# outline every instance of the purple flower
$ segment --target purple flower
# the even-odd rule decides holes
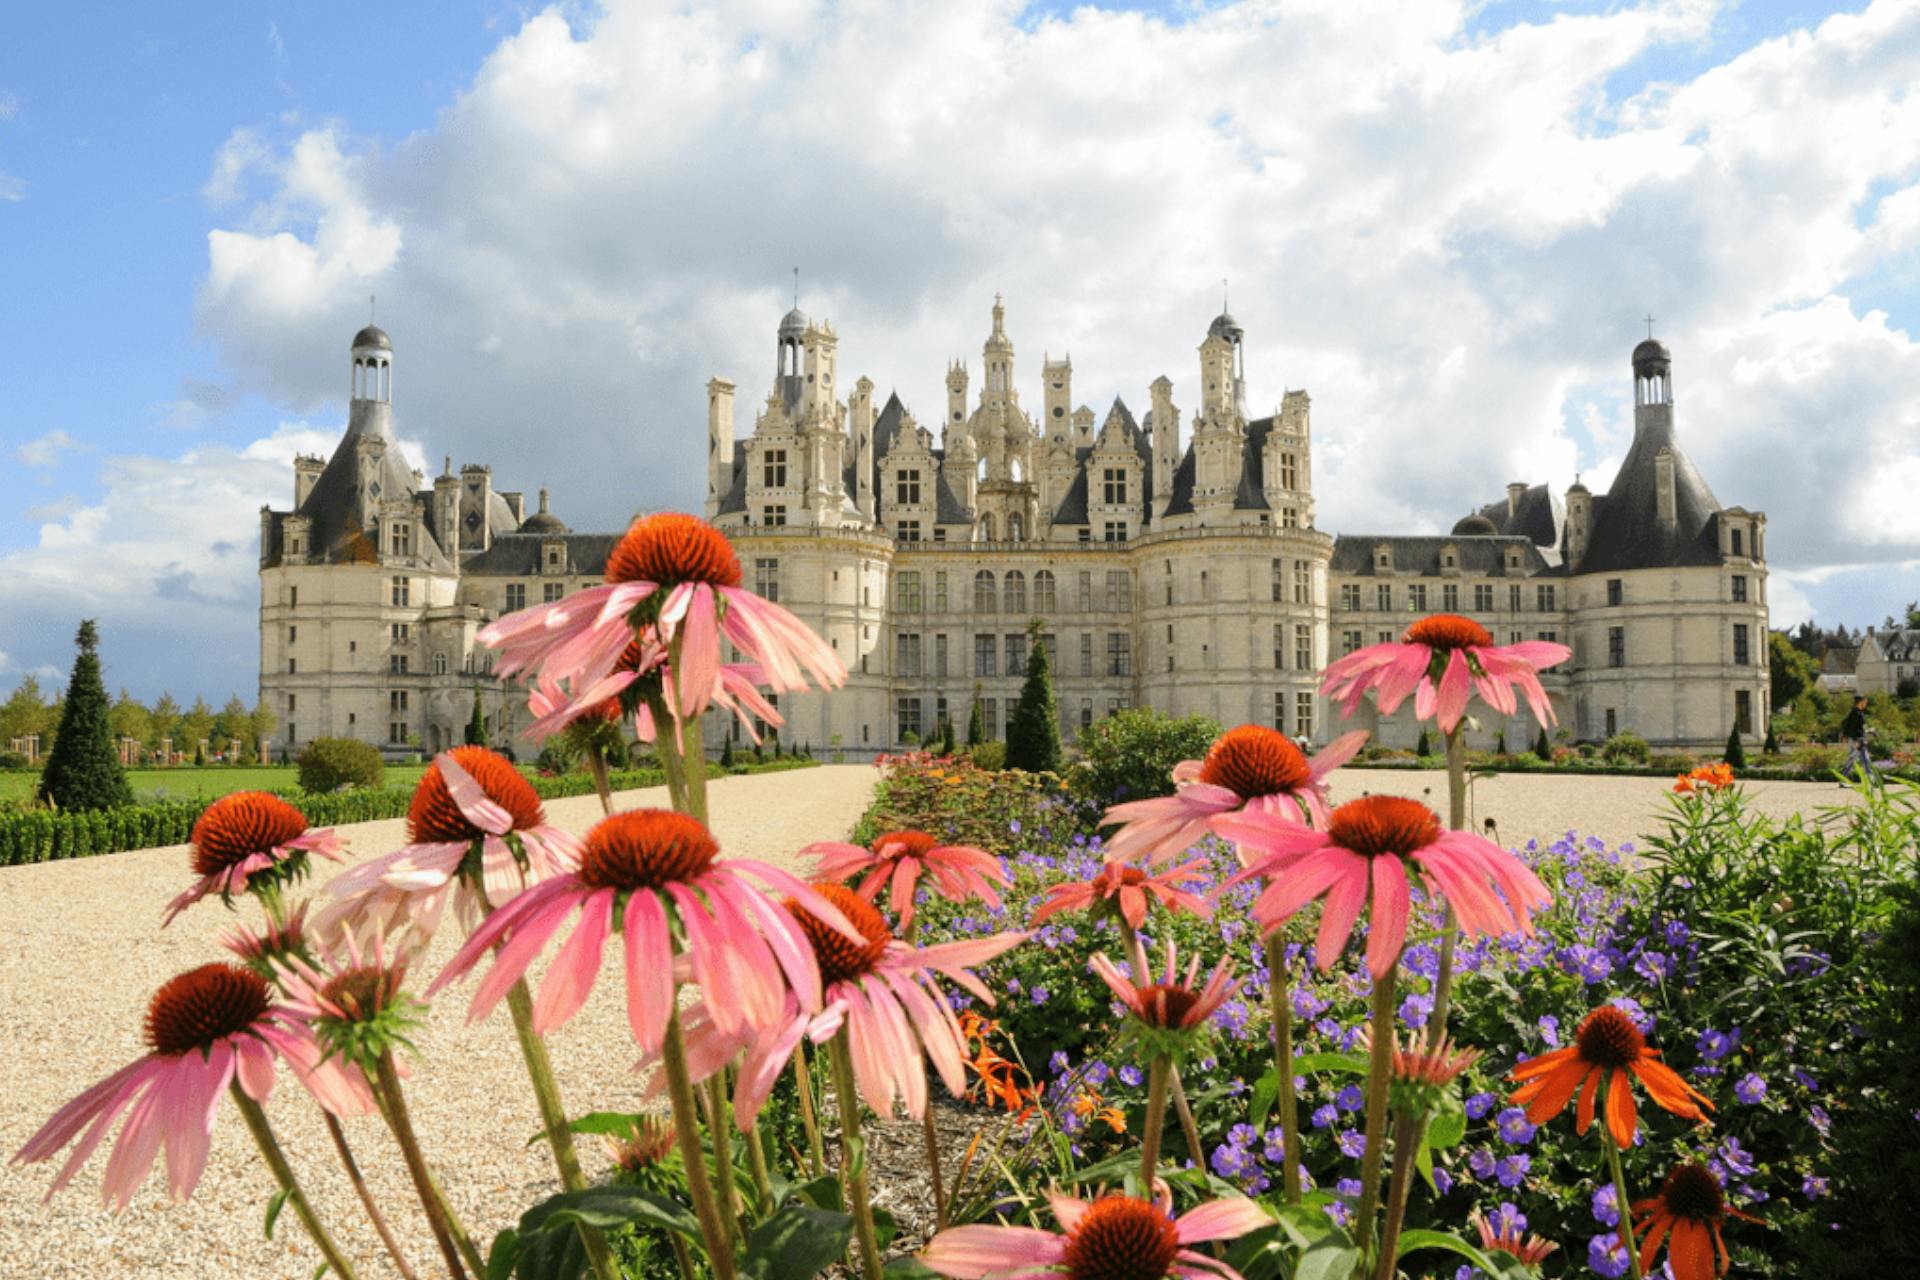
[[[1311,1114],[1310,1121],[1313,1127],[1317,1129],[1326,1129],[1338,1121],[1338,1112],[1332,1103],[1327,1103],[1318,1108]]]
[[[1551,1047],[1558,1047],[1560,1042],[1559,1033],[1559,1020],[1554,1015],[1545,1015],[1540,1018],[1537,1024],[1544,1042]]]
[[[1495,1174],[1496,1160],[1491,1151],[1481,1147],[1468,1156],[1468,1167],[1475,1177],[1485,1181]]]
[[[1342,1153],[1350,1158],[1358,1159],[1365,1155],[1366,1139],[1364,1134],[1354,1130],[1341,1130],[1337,1136],[1337,1144]]]
[[[1138,1067],[1131,1065],[1125,1065],[1120,1068],[1117,1074],[1121,1082],[1128,1087],[1139,1087],[1144,1079],[1143,1074]]]
[[[1617,1226],[1620,1218],[1616,1189],[1613,1185],[1605,1185],[1596,1189],[1591,1198],[1590,1210],[1595,1220],[1606,1226]]]
[[[1496,1166],[1495,1175],[1500,1185],[1508,1189],[1513,1189],[1522,1185],[1530,1168],[1530,1157],[1525,1154],[1515,1154],[1501,1158]]]
[[[1335,1096],[1334,1105],[1343,1112],[1354,1112],[1359,1110],[1365,1105],[1365,1095],[1359,1087],[1354,1085],[1348,1085]]]
[[[1829,1194],[1830,1189],[1829,1178],[1809,1174],[1803,1176],[1802,1193],[1808,1200],[1816,1200],[1824,1198]]]
[[[1056,1077],[1063,1074],[1069,1069],[1070,1061],[1065,1051],[1056,1050],[1049,1059],[1049,1068]]]
[[[1440,1167],[1434,1167],[1433,1172],[1434,1186],[1437,1194],[1443,1197],[1450,1193],[1455,1184],[1453,1176],[1447,1169]]]
[[[1518,1107],[1510,1107],[1501,1111],[1496,1118],[1496,1126],[1502,1139],[1509,1144],[1524,1145],[1530,1142],[1536,1131],[1536,1127],[1527,1121],[1525,1111]]]
[[[1744,1178],[1749,1177],[1754,1173],[1756,1167],[1750,1154],[1744,1151],[1736,1137],[1730,1137],[1719,1146],[1717,1153],[1718,1158],[1729,1172],[1738,1177]]]
[[[1809,1109],[1809,1122],[1822,1137],[1829,1135],[1831,1123],[1829,1115],[1822,1106],[1815,1104]]]
[[[1816,1077],[1800,1068],[1796,1067],[1792,1069],[1792,1074],[1796,1082],[1809,1092],[1816,1093],[1820,1091],[1819,1083]]]
[[[1730,1034],[1713,1029],[1709,1029],[1702,1032],[1697,1042],[1697,1048],[1702,1057],[1710,1061],[1717,1061],[1733,1051],[1738,1045],[1741,1033],[1736,1029]]]
[[[1616,1234],[1610,1232],[1590,1239],[1588,1255],[1590,1268],[1599,1275],[1612,1280],[1627,1274],[1629,1267],[1628,1253]]]
[[[1767,1095],[1767,1087],[1765,1081],[1758,1075],[1750,1072],[1736,1083],[1734,1092],[1740,1102],[1751,1105],[1763,1101]]]
[[[1431,996],[1423,994],[1414,994],[1408,996],[1400,1005],[1399,1016],[1406,1025],[1414,1029],[1424,1028],[1429,1020],[1435,1003]]]
[[[1351,1178],[1344,1178],[1337,1181],[1335,1191],[1342,1196],[1356,1198],[1361,1195],[1364,1185],[1359,1179]]]
[[[1477,1120],[1484,1118],[1492,1108],[1497,1099],[1493,1093],[1483,1092],[1472,1095],[1465,1100],[1464,1107],[1465,1113],[1470,1119]]]
[[[1110,1078],[1111,1070],[1104,1061],[1096,1061],[1088,1066],[1084,1074],[1084,1079],[1089,1083],[1097,1087],[1103,1085]]]
[[[1502,1202],[1496,1210],[1488,1216],[1488,1222],[1497,1235],[1518,1235],[1526,1231],[1528,1224],[1528,1218],[1511,1202]]]
[[[1050,998],[1050,992],[1045,986],[1036,986],[1031,993],[1031,1000],[1034,1005],[1044,1005]]]

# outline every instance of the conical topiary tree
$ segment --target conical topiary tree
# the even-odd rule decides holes
[[[1773,725],[1770,721],[1763,745],[1763,754],[1770,756],[1778,755],[1780,751],[1779,742]]]
[[[487,742],[487,731],[479,692],[476,688],[470,719],[465,729],[464,738],[465,745],[485,746]]]
[[[1551,748],[1547,732],[1543,725],[1539,731],[1533,750],[1535,755],[1543,761],[1551,759]]]
[[[976,683],[968,722],[967,735],[967,746],[971,748],[983,744],[986,740],[984,713],[980,695],[981,687]]]
[[[1039,620],[1029,624],[1028,633],[1031,652],[1025,684],[1007,730],[1007,767],[1032,772],[1057,772],[1060,766],[1061,754],[1057,707],[1050,676],[1050,663]]]
[[[1737,724],[1730,732],[1723,758],[1725,763],[1736,769],[1744,769],[1747,765],[1739,729]]]
[[[109,721],[110,704],[103,684],[97,648],[98,632],[93,620],[82,621],[75,639],[79,652],[75,659],[53,748],[42,774],[40,796],[63,810],[77,811],[104,809],[135,802],[115,749]]]
[[[1415,749],[1416,756],[1424,758],[1431,754],[1431,742],[1429,732],[1423,727],[1418,737]]]

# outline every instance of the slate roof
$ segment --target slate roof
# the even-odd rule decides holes
[[[1702,476],[1676,444],[1671,422],[1655,417],[1637,427],[1634,442],[1607,494],[1594,499],[1593,529],[1579,570],[1584,574],[1662,567],[1721,564],[1716,516],[1722,509]],[[1670,449],[1674,467],[1676,520],[1665,526],[1657,517],[1656,457],[1662,448]]]
[[[566,544],[568,571],[575,574],[601,574],[612,551],[624,534],[567,534],[512,533],[495,537],[489,548],[468,558],[462,565],[463,575],[524,577],[537,575],[542,570],[542,549],[546,544],[557,541]]]
[[[1457,573],[1476,576],[1507,576],[1506,553],[1516,546],[1525,551],[1519,577],[1555,576],[1561,567],[1546,557],[1531,539],[1520,535],[1471,536],[1342,534],[1336,537],[1329,572],[1354,576],[1379,576],[1374,563],[1374,549],[1383,544],[1391,549],[1393,575],[1441,576],[1441,549],[1452,546],[1458,553]]]
[[[1537,546],[1558,548],[1561,544],[1564,521],[1564,507],[1545,484],[1536,484],[1525,489],[1510,515],[1507,500],[1503,498],[1481,507],[1474,513],[1490,521],[1498,534],[1528,536]]]
[[[1267,438],[1277,423],[1272,415],[1246,422],[1240,482],[1235,496],[1234,510],[1271,510],[1264,493],[1264,449]],[[1170,516],[1188,514],[1194,511],[1192,496],[1197,466],[1191,440],[1175,470],[1172,492],[1166,514]]]
[[[360,443],[365,437],[383,440],[387,446],[368,496],[379,502],[402,498],[412,501],[422,514],[415,554],[433,568],[451,568],[450,562],[429,531],[436,526],[433,491],[414,492],[412,472],[386,424],[385,416],[363,411],[350,416],[349,427],[305,500],[292,514],[308,519],[309,561],[317,563],[371,563],[378,560],[374,513],[368,510],[359,489],[358,458]],[[270,523],[269,562],[277,562],[284,548],[283,521],[288,513],[274,513]],[[504,517],[507,528],[513,527],[511,514],[497,497],[496,517]]]
[[[1894,630],[1870,632],[1863,641],[1862,649],[1870,645],[1883,660],[1893,662],[1908,662],[1920,656],[1920,630],[1903,628]],[[1836,650],[1828,649],[1830,654]]]

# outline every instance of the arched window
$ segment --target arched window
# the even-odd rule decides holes
[[[1025,575],[1019,570],[1011,570],[1006,573],[1004,580],[1004,595],[1005,611],[1014,614],[1024,614],[1027,608]],[[1010,521],[1017,520],[1017,517],[1010,517]]]
[[[995,520],[992,513],[986,513],[981,518],[981,525],[982,539],[988,542],[995,541]]]
[[[1012,541],[1024,541],[1024,524],[1023,517],[1017,513],[1010,513],[1008,519],[1008,538]]]
[[[992,613],[997,611],[995,581],[993,572],[983,569],[976,573],[974,583],[974,612],[979,613]]]
[[[1033,608],[1036,613],[1052,613],[1057,609],[1055,576],[1050,570],[1042,569],[1034,574],[1033,589]]]

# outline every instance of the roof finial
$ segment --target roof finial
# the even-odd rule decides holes
[[[375,294],[369,294],[369,324],[372,325],[376,319],[377,297]]]
[[[796,266],[792,268],[794,279],[794,309],[798,310],[799,284],[799,268]]]
[[[1230,312],[1229,299],[1228,279],[1223,277],[1222,283],[1223,287],[1223,299],[1222,310],[1224,314]]]
[[[1650,314],[1644,317],[1644,322],[1647,326],[1647,336],[1650,341],[1653,336],[1654,317]]]

